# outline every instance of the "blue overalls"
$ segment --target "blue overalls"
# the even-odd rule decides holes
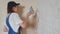
[[[9,29],[8,34],[18,34],[18,31],[17,33],[15,32],[14,32],[9,23],[9,18],[10,14],[6,19],[6,25],[7,25]]]

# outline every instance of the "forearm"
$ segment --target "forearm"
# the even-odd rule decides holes
[[[26,28],[28,26],[29,22],[29,16],[32,14],[28,13],[26,18],[24,20],[21,26],[23,27],[21,28]]]
[[[21,25],[22,28],[26,28],[28,24],[28,19],[26,18]]]

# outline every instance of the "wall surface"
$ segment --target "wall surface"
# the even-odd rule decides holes
[[[39,2],[38,6],[39,10],[40,16],[38,27],[38,34],[60,34],[60,0],[38,0]]]

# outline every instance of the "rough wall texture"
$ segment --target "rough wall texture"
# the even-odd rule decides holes
[[[39,8],[38,6],[40,12],[40,16],[38,28],[38,34],[60,34],[60,0],[39,0],[39,6],[38,4]]]

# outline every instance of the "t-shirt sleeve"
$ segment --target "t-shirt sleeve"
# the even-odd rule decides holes
[[[12,17],[14,23],[18,24],[22,24],[23,22],[17,13],[16,13],[12,14],[13,19]]]

